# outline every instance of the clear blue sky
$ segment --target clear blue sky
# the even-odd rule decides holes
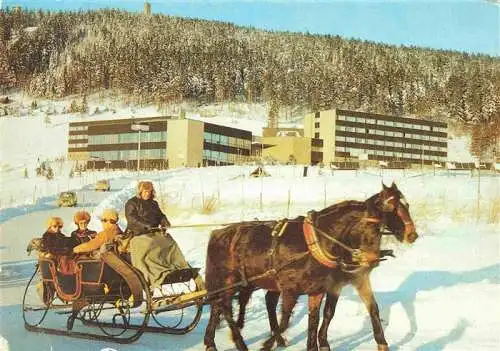
[[[219,20],[257,28],[338,35],[347,38],[355,38],[397,45],[410,45],[440,49],[447,49],[500,56],[500,0],[326,0],[320,1],[306,0],[150,0],[154,12],[178,16]],[[142,11],[144,0],[3,0],[3,7],[18,5],[32,9],[71,10],[112,7],[135,11]]]

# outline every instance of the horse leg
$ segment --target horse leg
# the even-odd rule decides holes
[[[269,323],[270,324],[271,336],[262,346],[261,350],[271,350],[273,346],[276,339],[277,335],[279,335],[279,327],[276,313],[276,309],[279,299],[280,293],[278,292],[267,291],[265,297]]]
[[[215,340],[215,331],[220,321],[220,316],[222,312],[222,307],[219,305],[220,301],[215,301],[211,303],[210,309],[211,308],[209,321],[206,328],[204,339],[204,343],[207,351],[217,351]]]
[[[276,312],[276,308],[279,298],[279,292],[268,292],[266,295],[266,302],[272,335],[269,339],[265,341],[261,349],[262,350],[271,350],[275,342],[281,347],[287,346],[287,340],[281,335],[287,329],[293,308],[295,306],[298,296],[284,292],[282,294],[282,313],[281,322],[278,328],[274,329],[272,318],[277,321]]]
[[[341,288],[336,288],[333,292],[329,292],[327,295],[325,304],[323,312],[323,319],[318,335],[319,351],[330,351],[330,347],[328,343],[327,337],[328,329],[330,323],[333,318],[340,293]]]
[[[232,303],[231,296],[227,296],[222,303],[222,310],[225,319],[231,331],[232,339],[238,351],[247,351],[248,349],[243,339],[239,329],[236,323],[233,318],[232,311]]]
[[[318,337],[319,311],[324,294],[325,293],[316,293],[318,294],[309,295],[308,300],[309,315],[308,322],[308,328],[307,351],[318,351]]]
[[[370,281],[368,276],[364,277],[366,278],[360,280],[358,284],[355,285],[356,290],[363,301],[369,313],[371,320],[374,336],[378,346],[378,351],[387,351],[389,350],[380,319],[378,306],[375,300],[371,286]]]
[[[251,288],[247,288],[249,289],[244,289],[240,290],[239,296],[238,298],[239,306],[239,310],[238,319],[236,323],[236,324],[239,329],[243,329],[244,325],[245,317],[246,307],[251,296],[253,291]]]

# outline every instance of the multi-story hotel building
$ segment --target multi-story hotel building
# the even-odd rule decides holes
[[[401,161],[408,163],[422,164],[445,163],[447,156],[447,124],[428,120],[408,118],[353,111],[336,109],[307,114],[304,120],[304,134],[309,137],[323,139],[323,162],[366,160]]]
[[[69,159],[85,165],[89,168],[123,168],[136,169],[139,158],[141,169],[188,167],[195,167],[203,165],[227,165],[245,162],[250,155],[252,135],[249,131],[186,119],[173,119],[169,117],[154,117],[150,118],[118,119],[113,120],[72,122],[69,125],[69,144],[68,149]],[[132,125],[143,125],[146,130],[139,132]]]

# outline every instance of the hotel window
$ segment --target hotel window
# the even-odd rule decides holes
[[[345,131],[345,127],[343,126],[337,126],[337,130],[341,131]]]
[[[406,125],[404,123],[400,122],[395,122],[395,126],[398,127],[403,127]]]
[[[355,138],[351,137],[348,137],[346,138],[347,142],[351,142],[354,143],[355,142]]]
[[[356,117],[351,116],[347,116],[346,120],[348,121],[355,122],[356,121]]]
[[[390,131],[386,131],[385,134],[387,136],[392,136],[390,137],[394,136],[394,132]]]
[[[355,128],[355,131],[358,133],[363,133],[364,135],[365,131],[365,128]]]
[[[376,140],[375,144],[378,145],[384,145],[384,141],[382,140]]]
[[[227,136],[221,135],[220,138],[220,143],[221,145],[225,145],[228,146],[229,144],[229,137]]]
[[[401,148],[402,146],[403,148],[403,143],[399,142],[394,142],[394,146],[397,147]]]
[[[336,119],[341,120],[346,120],[346,117],[342,115],[338,115],[338,118]]]
[[[430,131],[431,129],[431,127],[427,125],[422,125],[422,130]]]
[[[376,124],[376,120],[374,119],[370,119],[368,118],[365,120],[367,124]]]
[[[356,117],[356,122],[361,123],[365,123],[365,118],[361,117]]]
[[[314,138],[319,139],[320,135],[321,134],[317,132],[314,134]]]
[[[385,125],[390,126],[394,126],[394,122],[392,121],[387,121],[386,120]]]
[[[386,141],[385,144],[387,146],[393,147],[394,146],[394,142],[390,141]]]
[[[365,139],[363,138],[356,138],[355,141],[356,139],[356,143],[365,143]]]
[[[355,132],[356,128],[352,127],[346,127],[346,131],[351,132]]]
[[[340,152],[344,151],[345,148],[341,146],[336,146],[335,149],[336,151],[340,151]]]
[[[372,145],[375,144],[375,140],[371,139],[367,139],[367,141],[366,139],[367,143]]]

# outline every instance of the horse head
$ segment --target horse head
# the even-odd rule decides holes
[[[394,182],[389,188],[382,182],[382,191],[378,194],[377,209],[382,215],[382,221],[400,242],[409,243],[415,242],[418,237],[414,223],[411,217],[409,208],[410,206],[403,195]]]

